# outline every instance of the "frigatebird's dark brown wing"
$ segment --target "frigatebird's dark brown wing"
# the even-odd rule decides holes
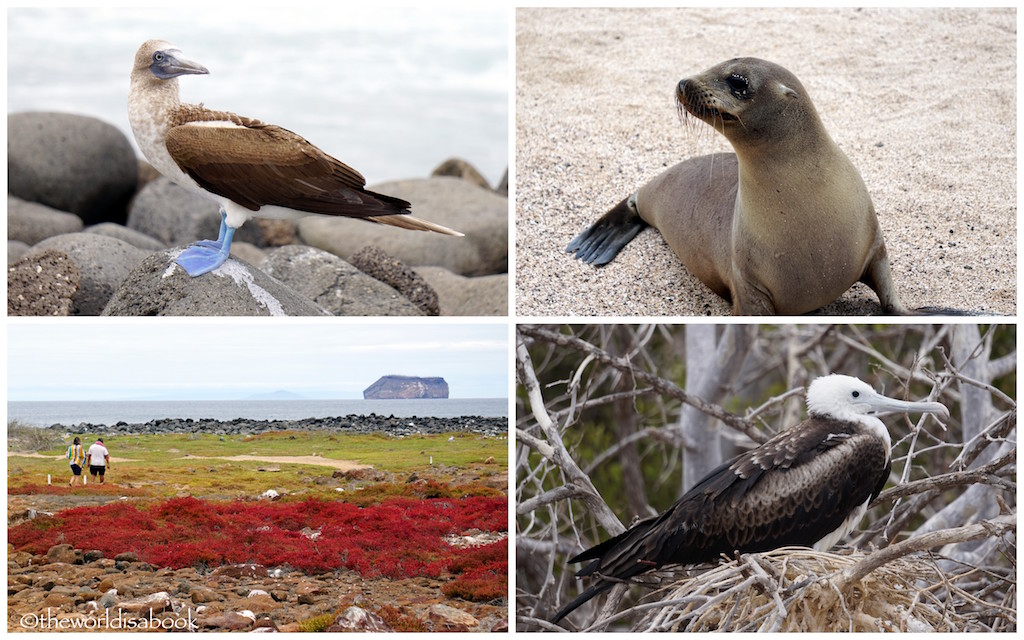
[[[890,471],[887,443],[851,423],[813,415],[803,423],[778,434],[764,444],[719,466],[663,513],[641,521],[627,531],[572,558],[570,562],[594,561],[577,573],[579,577],[597,574],[624,580],[668,563],[693,564],[714,560],[723,553],[764,551],[786,546],[811,546],[841,526],[850,513],[880,492]],[[613,584],[604,580],[585,591],[556,615],[556,621]]]

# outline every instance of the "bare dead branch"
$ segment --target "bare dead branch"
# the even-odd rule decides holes
[[[997,460],[973,470],[952,472],[898,485],[882,492],[871,504],[876,505],[900,498],[933,490],[944,490],[952,487],[982,483],[998,486],[1011,490],[1015,490],[1015,483],[993,474],[1000,469],[1016,460],[1016,448]]]
[[[757,443],[764,443],[768,437],[758,429],[754,423],[727,412],[719,406],[705,402],[701,399],[686,393],[673,382],[647,372],[635,369],[629,361],[622,358],[618,358],[578,338],[531,325],[522,325],[517,328],[517,332],[535,339],[570,348],[593,357],[598,361],[624,372],[657,389],[659,393],[675,398],[719,420],[725,424],[744,433]]]
[[[840,588],[845,588],[846,584],[859,580],[881,566],[896,559],[914,552],[926,550],[941,546],[971,541],[990,536],[1000,536],[1011,531],[1016,531],[1016,519],[1012,516],[1000,516],[991,520],[955,528],[937,531],[914,537],[870,554],[854,566],[843,572],[838,579]]]
[[[582,487],[584,491],[581,497],[604,528],[615,536],[626,529],[612,512],[587,475],[583,473],[565,447],[557,428],[546,411],[543,398],[530,355],[522,339],[517,340],[516,351],[520,382],[526,390],[530,401],[533,416],[544,435],[551,452],[548,458],[561,469],[569,482]]]
[[[529,513],[547,504],[561,500],[578,497],[583,498],[587,496],[585,490],[570,483],[564,485],[548,491],[543,494],[524,501],[516,506],[516,511],[517,515],[521,515]]]
[[[979,433],[971,440],[965,444],[962,452],[949,466],[963,469],[970,465],[981,453],[984,449],[994,442],[1003,441],[1016,427],[1016,410],[1014,409],[1002,415]]]

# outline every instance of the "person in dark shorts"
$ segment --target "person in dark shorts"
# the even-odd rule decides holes
[[[69,447],[67,455],[72,474],[69,484],[72,487],[76,485],[81,475],[85,458],[85,454],[79,437],[74,437],[73,444]]]
[[[104,445],[101,438],[97,438],[96,442],[90,446],[88,453],[89,461],[90,475],[95,478],[98,474],[100,484],[104,484],[105,476],[105,471],[109,466],[110,457],[109,452]]]

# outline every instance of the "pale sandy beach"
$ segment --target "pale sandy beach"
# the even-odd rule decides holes
[[[608,267],[596,268],[573,259],[564,249],[571,239],[619,201],[666,168],[690,156],[732,150],[723,137],[691,119],[684,125],[676,111],[673,94],[677,81],[724,60],[742,56],[764,57],[791,70],[808,90],[828,131],[859,169],[872,196],[888,249],[896,288],[907,307],[938,306],[994,314],[1016,314],[1016,15],[1013,9],[728,9],[518,9],[516,15],[516,306],[519,316],[592,316],[725,315],[731,308],[687,272],[655,230],[644,230]],[[859,283],[823,312],[836,315],[879,313],[875,294]]]

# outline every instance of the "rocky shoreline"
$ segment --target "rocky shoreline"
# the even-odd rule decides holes
[[[350,414],[346,416],[289,420],[256,420],[241,418],[228,421],[221,421],[212,419],[170,418],[151,420],[145,423],[119,422],[113,425],[82,423],[74,425],[55,424],[45,428],[60,433],[83,433],[113,435],[185,434],[196,433],[219,435],[249,435],[272,431],[325,431],[349,434],[385,434],[396,437],[419,435],[433,435],[456,432],[472,433],[489,436],[508,435],[508,419],[503,417],[464,416],[452,418],[379,416],[372,413],[368,415]]]

